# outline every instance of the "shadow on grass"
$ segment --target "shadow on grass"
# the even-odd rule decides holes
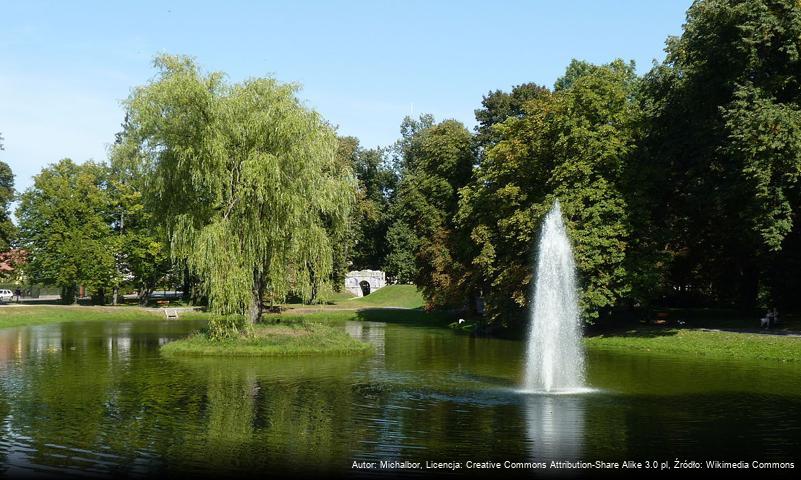
[[[767,311],[756,309],[707,308],[668,308],[660,310],[672,322],[682,322],[683,328],[702,328],[725,329],[748,331],[760,328],[760,320]],[[801,331],[801,316],[796,312],[780,312],[781,323],[773,327],[777,330],[791,333]]]
[[[29,298],[27,299],[22,299],[19,303],[21,305],[64,305],[60,299],[37,299]],[[18,302],[9,302],[12,303],[16,303]]]
[[[414,309],[374,308],[367,308],[355,311],[355,316],[358,320],[375,322],[392,323],[400,323],[408,325],[446,327],[455,320],[456,315],[449,312],[427,312],[420,308]]]
[[[634,338],[653,338],[674,336],[678,334],[678,329],[671,327],[662,327],[658,326],[642,325],[642,326],[614,329],[590,329],[586,331],[586,337],[596,337],[607,338],[611,337]]]

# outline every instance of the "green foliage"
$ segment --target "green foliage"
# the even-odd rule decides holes
[[[142,161],[136,155],[136,151],[124,140],[126,133],[122,132],[111,151],[111,161],[109,187],[113,201],[113,219],[112,226],[116,243],[116,256],[118,275],[116,287],[133,286],[140,294],[140,303],[144,305],[147,301],[149,295],[168,274],[173,266],[170,257],[167,242],[167,234],[162,224],[158,223],[158,215],[145,208],[142,194],[145,178],[140,169]]]
[[[683,34],[668,41],[666,62],[655,67],[645,80],[644,99],[647,114],[644,168],[651,172],[651,216],[672,260],[667,288],[689,295],[681,300],[752,307],[759,297],[767,304],[778,286],[775,279],[788,277],[778,266],[794,255],[785,239],[797,227],[796,213],[801,206],[797,186],[799,166],[799,101],[801,97],[801,5],[795,0],[708,0],[695,2],[689,10]]]
[[[763,249],[770,251],[781,251],[784,238],[790,233],[794,221],[793,207],[799,205],[793,201],[792,194],[801,176],[801,106],[795,103],[785,104],[776,102],[775,98],[765,98],[761,90],[751,87],[736,90],[734,99],[722,112],[729,135],[729,141],[724,148],[729,157],[737,162],[742,168],[742,178],[749,194],[748,210],[745,215],[751,230],[759,233]]]
[[[358,213],[363,200],[360,190],[356,190],[354,210],[348,218],[343,228],[337,231],[337,238],[332,239],[332,270],[331,279],[334,291],[338,293],[343,291],[346,275],[352,263],[351,259],[354,253],[354,247],[359,227],[359,218]],[[337,145],[336,160],[337,168],[346,169],[352,168],[355,163],[355,156],[360,144],[356,137],[337,137]]]
[[[415,262],[415,253],[419,246],[419,240],[408,224],[400,220],[396,220],[388,229],[385,240],[387,252],[382,268],[391,279],[398,283],[410,283],[414,281],[416,271]]]
[[[458,191],[469,181],[472,169],[476,161],[475,145],[471,134],[462,124],[454,120],[448,120],[418,129],[410,128],[408,136],[403,139],[403,157],[404,175],[399,185],[395,207],[399,220],[407,225],[417,239],[414,252],[416,268],[415,283],[421,290],[430,306],[464,305],[473,293],[465,262],[469,255],[469,245],[463,232],[457,231],[453,220],[458,206]],[[404,254],[401,250],[392,252],[392,259],[401,263]],[[393,234],[406,235],[404,227],[396,223]]]
[[[570,63],[566,68],[565,73],[554,82],[554,91],[559,91],[571,88],[575,82],[583,77],[591,76],[597,74],[604,66],[594,64],[582,60],[572,59]],[[625,65],[620,59],[612,63],[619,68],[625,68]],[[627,67],[633,72],[635,68],[634,62],[630,61]]]
[[[11,220],[9,210],[11,202],[15,199],[14,180],[14,175],[7,163],[0,161],[0,252],[4,252],[9,249],[15,238],[16,234],[16,229]],[[3,151],[3,138],[0,134],[0,151]]]
[[[521,118],[525,113],[524,105],[528,102],[547,92],[547,89],[532,83],[526,83],[513,87],[509,93],[499,90],[491,91],[482,98],[482,108],[475,110],[475,117],[478,123],[476,127],[476,142],[484,148],[494,144],[499,140],[498,135],[493,127],[511,117]]]
[[[494,128],[501,141],[489,149],[471,184],[462,190],[458,219],[462,228],[469,229],[478,254],[471,261],[483,285],[489,314],[493,320],[505,322],[517,318],[527,304],[532,276],[531,261],[539,224],[555,199],[560,199],[569,233],[572,239],[581,282],[581,305],[587,319],[597,318],[599,311],[611,308],[630,291],[625,262],[631,232],[627,204],[623,189],[626,169],[635,150],[636,128],[640,112],[634,100],[637,79],[632,66],[616,61],[608,65],[586,68],[581,76],[575,73],[568,86],[554,93],[543,93],[525,105],[525,115],[521,118],[511,117]]]
[[[186,262],[191,271],[200,277],[212,311],[223,316],[248,314],[254,322],[260,317],[263,299],[282,300],[291,290],[309,300],[328,283],[333,272],[332,232],[344,229],[353,201],[355,183],[351,171],[336,162],[337,143],[332,129],[314,112],[305,108],[296,97],[297,87],[267,78],[251,79],[239,84],[227,84],[222,73],[203,74],[190,58],[164,55],[156,59],[157,77],[147,85],[134,90],[126,104],[130,127],[125,138],[136,150],[147,178],[146,205],[154,212],[160,212],[170,236],[173,257]]]
[[[350,224],[351,231],[349,256],[350,268],[355,270],[380,268],[387,254],[387,245],[385,239],[391,217],[389,212],[391,196],[395,189],[398,180],[396,172],[389,166],[386,157],[387,151],[381,148],[365,149],[360,147],[358,140],[353,137],[340,138],[340,155],[346,159],[345,164],[354,171],[358,182],[356,202]]]
[[[78,286],[85,286],[89,292],[100,292],[111,283],[116,274],[115,261],[116,241],[112,234],[111,219],[113,214],[112,201],[108,191],[108,170],[104,165],[87,162],[79,166],[67,158],[42,170],[40,174],[34,177],[34,185],[21,195],[17,215],[19,220],[20,246],[28,251],[28,264],[25,269],[32,282],[58,286],[62,288],[62,299],[69,304],[74,301]]]
[[[252,336],[253,332],[252,324],[247,321],[245,316],[236,314],[223,315],[215,314],[210,317],[208,327],[205,334],[208,338],[216,340],[229,339],[237,339]]]

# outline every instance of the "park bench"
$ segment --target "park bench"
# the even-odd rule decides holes
[[[178,319],[178,310],[174,308],[166,308],[164,309],[165,317],[168,319]]]
[[[667,323],[669,317],[669,313],[664,311],[662,312],[658,312],[657,311],[655,321],[654,319],[652,323],[658,325],[663,325]]]

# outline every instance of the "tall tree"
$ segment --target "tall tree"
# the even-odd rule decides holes
[[[528,102],[547,92],[547,88],[531,83],[524,83],[513,87],[510,93],[499,90],[491,91],[482,98],[482,108],[475,110],[476,126],[476,140],[481,148],[488,148],[499,140],[498,133],[492,128],[511,117],[521,118],[524,114],[524,105]]]
[[[127,122],[110,152],[109,193],[112,203],[112,218],[113,240],[116,244],[115,253],[117,274],[114,285],[114,303],[117,303],[117,295],[121,287],[134,287],[138,292],[140,305],[146,305],[154,289],[172,270],[181,265],[174,265],[170,258],[167,234],[163,224],[157,220],[157,214],[145,207],[143,197],[147,179],[141,168],[143,163],[134,144],[126,140],[128,126]]]
[[[149,180],[146,203],[161,214],[171,238],[173,255],[186,261],[191,270],[201,278],[212,311],[222,315],[215,320],[219,333],[242,327],[237,319],[247,315],[252,322],[260,320],[264,299],[281,300],[292,290],[309,300],[330,278],[333,269],[331,229],[344,228],[353,200],[355,183],[351,170],[336,167],[336,135],[317,113],[306,109],[296,97],[297,87],[267,78],[252,79],[238,84],[227,84],[222,73],[203,74],[189,57],[163,55],[156,59],[157,77],[149,84],[135,89],[126,103],[131,128],[128,137],[139,148]]]
[[[801,4],[794,0],[697,0],[688,11],[683,35],[668,40],[666,61],[650,72],[645,83],[649,116],[647,140],[648,162],[662,180],[663,187],[657,196],[655,219],[661,219],[672,257],[671,290],[686,292],[709,304],[755,306],[761,297],[767,304],[777,284],[769,270],[782,263],[783,255],[792,255],[785,240],[798,225],[800,150],[799,104],[801,92]]]
[[[17,213],[19,224],[20,246],[28,252],[27,273],[32,282],[60,286],[62,291],[62,300],[66,303],[74,303],[79,285],[102,297],[115,276],[115,248],[111,228],[112,204],[107,189],[108,171],[104,165],[90,162],[78,165],[69,159],[64,159],[48,167],[34,177],[34,184],[21,195]]]
[[[464,263],[469,257],[468,253],[470,246],[465,235],[456,229],[454,218],[457,210],[459,189],[466,185],[470,178],[472,169],[476,161],[475,143],[471,134],[461,123],[454,120],[448,120],[415,131],[407,138],[403,176],[397,192],[396,207],[400,217],[417,237],[415,253],[416,267],[415,283],[422,291],[430,306],[435,307],[450,305],[461,306],[469,303],[474,292],[467,276],[467,267]],[[398,235],[404,233],[403,227],[398,225],[392,233]]]
[[[413,231],[406,222],[398,217],[389,227],[385,238],[387,253],[383,260],[382,269],[386,272],[387,276],[395,282],[404,284],[413,283],[416,277],[417,270],[415,260],[415,253],[419,247],[419,240]]]
[[[15,236],[16,229],[10,218],[10,203],[15,199],[14,180],[14,175],[8,164],[0,160],[0,252],[4,252],[9,249]],[[0,134],[0,151],[4,151],[3,142],[3,138]]]
[[[382,148],[365,149],[360,147],[357,139],[352,139],[351,143],[355,142],[350,158],[358,183],[357,203],[354,209],[354,240],[351,258],[353,269],[376,269],[380,268],[387,253],[386,237],[390,219],[389,213],[391,198],[397,183],[396,173],[388,164],[386,151]]]
[[[624,265],[631,235],[628,210],[624,188],[624,174],[635,150],[639,110],[634,98],[638,80],[631,65],[617,61],[607,65],[594,67],[564,83],[569,85],[553,93],[542,93],[525,105],[523,117],[511,117],[493,129],[501,140],[489,149],[471,184],[462,190],[458,220],[462,228],[468,228],[478,251],[472,263],[477,275],[481,276],[490,320],[506,323],[517,321],[528,302],[532,275],[532,253],[540,223],[555,199],[559,198],[574,248],[581,281],[581,306],[587,320],[592,320],[615,304],[631,290]]]

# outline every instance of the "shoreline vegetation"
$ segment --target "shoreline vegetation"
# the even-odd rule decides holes
[[[411,324],[432,327],[453,326],[454,316],[441,312],[425,313],[422,298],[413,285],[393,285],[381,289],[366,297],[355,298],[342,294],[323,305],[286,304],[283,313],[264,315],[263,322],[253,327],[250,333],[239,338],[212,340],[202,331],[165,345],[161,350],[167,355],[220,357],[224,356],[330,355],[364,354],[371,352],[373,347],[349,336],[343,329],[346,321],[368,321]],[[671,325],[630,324],[586,334],[583,342],[588,349],[608,350],[659,355],[677,355],[700,358],[801,362],[801,336],[794,336],[795,330],[755,333],[744,320],[724,322],[720,312],[710,313],[709,318],[692,318],[675,312],[674,316],[688,319],[685,326]],[[0,306],[0,328],[6,328],[76,321],[132,321],[164,319],[163,309],[147,308],[49,305],[19,306]],[[210,318],[207,312],[180,310],[180,319],[201,320]],[[722,331],[715,328],[735,325],[741,328]],[[456,328],[456,334],[470,333]],[[792,319],[788,324],[796,325]]]
[[[232,338],[213,339],[204,331],[194,333],[186,338],[167,343],[161,347],[161,353],[168,356],[215,356],[222,357],[267,356],[342,355],[372,353],[374,349],[373,345],[353,338],[342,328],[335,324],[329,324],[306,320],[301,318],[288,321],[261,323],[252,327],[248,334]]]

